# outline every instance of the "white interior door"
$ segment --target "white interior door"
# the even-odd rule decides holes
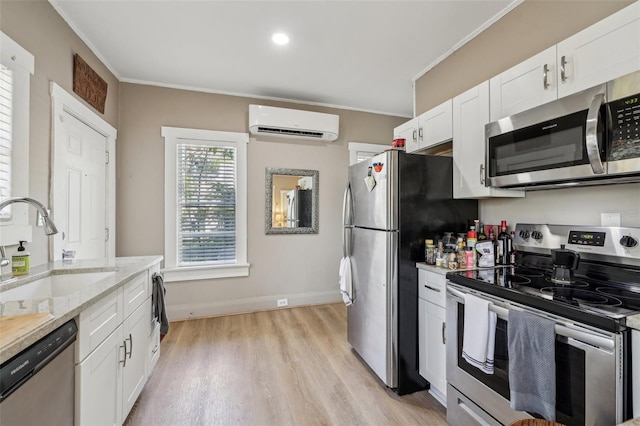
[[[101,258],[107,256],[106,213],[106,162],[107,142],[106,137],[64,110],[60,124],[62,139],[57,144],[57,168],[64,174],[58,182],[64,181],[64,188],[55,188],[56,204],[64,208],[56,210],[55,218],[62,232],[63,248],[75,251],[77,258]]]
[[[63,249],[75,251],[75,257],[80,259],[113,257],[115,253],[115,193],[114,162],[115,130],[94,113],[56,85],[52,85],[54,135],[53,140],[51,205],[53,209],[52,215],[60,232],[53,237],[52,261],[60,259]]]

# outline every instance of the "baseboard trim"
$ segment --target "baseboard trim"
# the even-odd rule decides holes
[[[332,303],[343,301],[338,289],[329,291],[291,294],[229,300],[220,302],[201,302],[189,304],[174,305],[170,304],[167,305],[167,313],[170,321],[176,321],[199,318],[278,309],[285,309],[290,307]],[[288,306],[283,308],[277,308],[277,300],[284,298],[288,299]]]

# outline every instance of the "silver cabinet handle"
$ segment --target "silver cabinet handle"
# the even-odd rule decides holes
[[[600,156],[600,154],[597,131],[600,107],[604,104],[605,100],[604,93],[598,93],[593,98],[587,114],[585,133],[585,146],[588,158],[594,174],[603,174],[605,171]]]
[[[430,290],[437,292],[441,292],[442,291],[438,288],[433,287],[426,285],[424,285],[424,287]]]
[[[130,360],[131,359],[132,353],[132,349],[133,345],[132,340],[132,336],[130,332],[128,339],[127,340],[129,340],[129,350],[128,355]],[[125,341],[125,345],[126,345],[126,339]]]
[[[122,345],[119,347],[124,349],[124,355],[123,360],[119,361],[123,366],[124,367],[126,367],[127,353],[126,345],[126,341],[123,341],[123,345]]]
[[[416,142],[417,142],[417,130],[414,130],[413,133],[413,141]]]
[[[561,58],[560,64],[561,76],[561,82],[564,83],[567,81],[567,76],[565,67],[567,63],[566,56],[563,55]]]
[[[549,70],[548,64],[544,64],[543,69],[543,89],[546,90],[549,88],[548,76]]]
[[[446,344],[446,324],[444,321],[442,324],[442,341],[443,345]]]
[[[418,132],[419,140],[423,141],[423,128],[419,128]]]
[[[484,168],[484,164],[480,164],[480,181],[481,185],[485,185],[485,177]]]

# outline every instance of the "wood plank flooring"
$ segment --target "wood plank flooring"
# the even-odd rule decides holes
[[[346,307],[342,304],[329,304],[176,322],[171,323],[170,332],[162,342],[160,359],[141,395],[126,421],[126,425],[410,425],[446,425],[446,410],[425,391],[400,397],[385,387],[352,351],[346,336]]]

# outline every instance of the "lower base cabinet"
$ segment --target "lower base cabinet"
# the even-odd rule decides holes
[[[446,376],[446,333],[445,326],[446,312],[445,308],[438,306],[423,299],[419,299],[419,351],[420,355],[419,368],[419,374],[425,378],[430,384],[430,389],[432,394],[443,403],[446,401],[446,391],[447,387]]]
[[[123,424],[142,390],[151,371],[153,358],[159,356],[159,337],[155,347],[152,329],[151,275],[152,271],[145,271],[113,293],[81,313],[79,319],[79,337],[75,372],[76,382],[75,424],[80,426],[117,425]],[[93,335],[107,336],[98,341],[89,337]]]

